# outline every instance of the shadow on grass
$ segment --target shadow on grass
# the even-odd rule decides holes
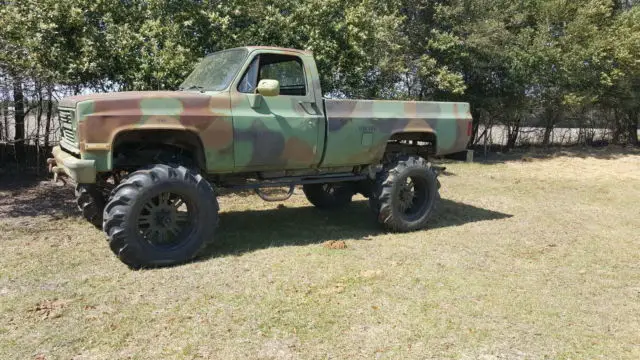
[[[206,247],[199,256],[199,260],[220,256],[241,254],[271,247],[290,246],[299,246],[322,243],[329,240],[365,239],[385,232],[376,221],[368,206],[367,201],[356,201],[348,208],[337,211],[322,211],[314,207],[292,208],[284,207],[275,209],[220,212],[220,225],[216,234],[216,241]],[[52,219],[61,219],[81,216],[75,205],[72,187],[55,185],[49,181],[44,181],[40,178],[22,179],[0,183],[0,218],[13,218],[46,216]],[[441,199],[437,212],[430,221],[426,230],[458,226],[474,222],[504,219],[512,217],[511,215],[448,200]]]
[[[508,152],[501,152],[497,149],[493,149],[485,156],[483,148],[479,147],[474,149],[474,162],[489,165],[521,161],[525,162],[539,160],[543,160],[563,157],[584,159],[591,158],[606,160],[612,160],[631,155],[640,155],[640,148],[631,146],[619,146],[611,145],[602,147],[578,146],[551,146],[546,148],[542,147],[523,147],[514,149]]]
[[[7,173],[3,174],[0,174],[0,191],[19,191],[28,189],[38,185],[38,184],[51,178],[52,177],[39,176],[31,174],[26,174]]]
[[[199,257],[200,260],[227,255],[237,255],[271,247],[290,246],[299,246],[322,243],[329,240],[366,239],[370,236],[380,234],[384,232],[373,216],[365,201],[360,201],[343,210],[330,212],[322,211],[313,207],[297,208],[286,208],[267,210],[230,212],[220,213],[220,226],[216,234],[216,241],[205,248]],[[510,215],[465,204],[443,199],[436,214],[431,220],[427,230],[432,229],[458,226],[469,223],[510,218]]]
[[[13,175],[0,178],[0,218],[13,218],[28,217],[47,216],[53,219],[59,219],[78,216],[79,212],[75,204],[73,192],[73,188],[69,185],[63,186],[54,184],[47,178],[35,176],[15,176]]]

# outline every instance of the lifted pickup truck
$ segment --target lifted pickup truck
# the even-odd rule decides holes
[[[186,261],[195,256],[205,240],[213,240],[219,208],[214,188],[253,189],[266,200],[272,200],[261,189],[268,187],[289,187],[291,195],[294,186],[301,185],[308,200],[319,209],[334,209],[348,205],[357,192],[367,197],[378,221],[391,231],[414,231],[425,227],[439,199],[438,170],[427,161],[432,157],[465,151],[471,129],[470,108],[468,103],[323,99],[317,68],[312,54],[306,51],[268,47],[243,47],[216,52],[204,58],[176,91],[124,92],[84,95],[65,98],[59,104],[62,139],[49,162],[51,172],[72,178],[76,184],[77,203],[84,216],[107,234],[111,250],[125,263],[134,268],[175,264]]]

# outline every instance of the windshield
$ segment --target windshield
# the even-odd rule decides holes
[[[189,90],[196,89],[204,91],[219,91],[224,89],[228,86],[243,64],[248,52],[246,49],[234,49],[217,52],[209,55],[202,60],[180,86],[180,90]]]

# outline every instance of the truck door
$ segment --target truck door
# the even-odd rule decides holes
[[[234,135],[234,154],[236,171],[253,170],[285,170],[310,168],[319,164],[321,158],[322,142],[324,138],[324,116],[321,110],[322,104],[317,105],[311,75],[305,68],[302,58],[296,55],[254,51],[252,59],[242,75],[231,89],[231,95]],[[264,79],[278,80],[280,85],[280,94],[276,96],[263,96],[256,93],[257,84]]]

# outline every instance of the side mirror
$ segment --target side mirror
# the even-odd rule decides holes
[[[261,95],[270,97],[274,96],[278,96],[280,93],[280,85],[278,80],[266,79],[262,79],[258,84],[257,89],[257,93],[261,94]]]

